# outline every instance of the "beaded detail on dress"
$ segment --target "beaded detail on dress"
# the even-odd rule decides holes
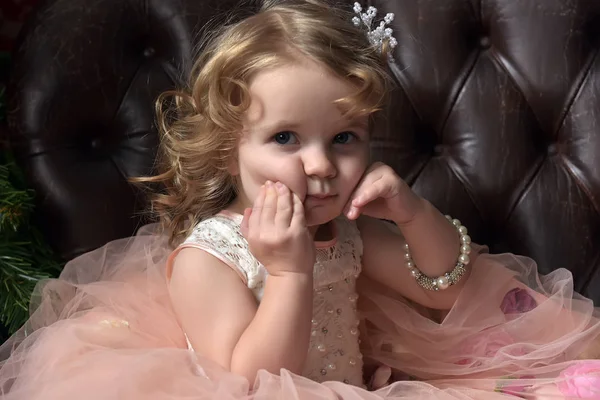
[[[334,220],[336,237],[332,242],[324,243],[317,242],[317,255],[313,273],[314,281],[314,292],[311,336],[307,361],[302,375],[318,382],[331,381],[339,381],[362,386],[362,355],[359,349],[359,334],[356,304],[358,298],[355,287],[356,279],[361,271],[362,241],[355,223],[341,217]],[[182,245],[202,248],[237,270],[246,281],[248,286],[259,303],[262,298],[265,281],[269,277],[265,267],[256,260],[248,249],[248,245],[240,230],[242,216],[222,213],[198,224],[191,234]]]

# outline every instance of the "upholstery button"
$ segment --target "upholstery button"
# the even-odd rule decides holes
[[[143,53],[144,57],[149,58],[155,55],[155,49],[152,47],[147,47],[144,51]]]
[[[101,149],[103,147],[103,143],[101,139],[100,138],[96,138],[91,140],[90,145],[92,149],[97,150]]]
[[[105,135],[101,136],[97,136],[89,140],[88,144],[90,152],[98,156],[107,156],[114,151],[118,143],[113,137],[109,137]]]
[[[547,152],[549,156],[554,156],[558,154],[558,149],[557,145],[553,143],[554,144],[550,144],[547,149]]]
[[[433,151],[435,156],[441,156],[444,151],[444,145],[440,144],[436,144],[438,145],[435,145]]]
[[[480,38],[479,43],[480,47],[483,49],[489,49],[491,46],[491,41],[489,37],[488,36],[484,36]]]

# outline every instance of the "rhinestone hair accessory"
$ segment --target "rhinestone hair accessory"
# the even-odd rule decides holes
[[[352,21],[355,26],[359,27],[363,24],[367,31],[367,36],[371,44],[373,45],[381,52],[386,41],[392,50],[397,44],[397,40],[392,36],[393,30],[389,27],[385,26],[390,25],[394,18],[394,13],[387,13],[384,18],[377,27],[373,28],[373,23],[378,11],[374,6],[369,6],[364,14],[361,4],[355,1],[353,10],[357,16],[353,17]],[[390,59],[392,59],[391,52],[390,53]]]

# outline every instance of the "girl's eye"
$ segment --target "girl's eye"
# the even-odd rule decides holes
[[[295,136],[292,132],[286,131],[282,132],[280,132],[276,134],[275,134],[274,138],[275,142],[281,145],[296,144],[297,140]]]
[[[336,135],[333,140],[334,144],[346,144],[356,139],[356,136],[351,132],[343,132]]]

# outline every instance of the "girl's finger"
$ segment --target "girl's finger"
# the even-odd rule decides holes
[[[369,187],[376,181],[382,177],[378,174],[376,175],[373,173],[367,173],[358,184],[352,193],[346,205],[345,210],[348,211],[353,204],[354,200],[361,196],[365,189]]]
[[[306,228],[306,223],[305,219],[304,206],[302,202],[296,194],[292,192],[293,204],[293,211],[290,226],[299,229]]]
[[[248,229],[249,227],[249,232],[259,227],[260,225],[263,207],[266,193],[266,188],[264,184],[260,189],[259,193],[255,201],[251,212],[249,218]]]
[[[268,227],[273,225],[277,204],[277,199],[278,195],[272,182],[267,181],[265,187],[265,197],[261,215],[260,222],[261,229]]]
[[[381,197],[385,190],[386,190],[384,181],[380,179],[375,181],[368,186],[363,187],[363,188],[354,198],[351,202],[351,206],[358,207],[360,208],[378,198]]]
[[[377,368],[377,369],[373,375],[370,384],[372,390],[377,390],[382,388],[388,385],[392,374],[391,368],[385,365]]]
[[[277,201],[277,206],[275,218],[275,223],[278,228],[287,229],[290,225],[293,213],[293,201],[290,190],[286,186],[279,182],[278,181],[275,185],[278,194]]]
[[[373,181],[370,185],[366,186],[361,185],[361,187],[355,193],[350,200],[345,209],[345,215],[352,220],[358,218],[362,209],[368,204],[377,199],[387,192],[389,188],[387,187],[384,179],[378,179]]]

